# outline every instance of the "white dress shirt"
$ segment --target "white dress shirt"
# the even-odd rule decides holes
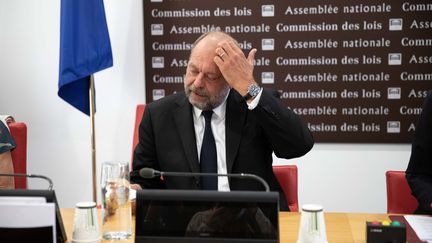
[[[228,94],[224,100],[222,104],[217,107],[213,109],[213,113],[211,122],[211,126],[216,145],[217,155],[217,174],[227,174],[225,132],[225,120],[227,100]],[[193,105],[193,117],[195,132],[196,140],[197,144],[198,158],[200,161],[200,153],[203,140],[205,125],[205,119],[202,114],[202,110],[197,108]],[[224,177],[220,176],[222,177],[218,177],[218,191],[230,191],[228,177]],[[262,92],[262,88],[260,92],[248,105],[248,109],[251,110],[255,108],[258,104]]]
[[[215,141],[217,153],[217,174],[227,174],[226,157],[225,134],[225,125],[226,97],[224,102],[213,110],[213,113],[211,121],[211,126],[213,134]],[[198,157],[200,160],[200,153],[203,140],[205,125],[205,120],[201,110],[195,107],[193,109],[193,116],[195,132],[197,144]],[[228,181],[228,177],[218,177],[218,191],[228,191],[230,190]]]

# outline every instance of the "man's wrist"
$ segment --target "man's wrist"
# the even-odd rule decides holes
[[[261,89],[261,88],[257,83],[253,82],[248,86],[246,95],[243,96],[243,99],[247,101],[253,99],[260,93]]]

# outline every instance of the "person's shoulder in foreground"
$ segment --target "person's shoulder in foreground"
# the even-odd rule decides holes
[[[412,191],[413,196],[418,200],[419,206],[415,212],[421,214],[432,214],[432,91],[429,91],[423,105],[422,112],[417,123],[409,164],[406,171],[406,177]]]
[[[7,173],[9,174],[14,172],[11,154],[10,151],[11,150],[15,148],[15,144],[10,134],[6,124],[0,119],[0,173]],[[9,188],[14,188],[14,178],[12,177],[0,177],[0,189]]]
[[[13,138],[12,138],[8,128],[7,129],[7,125],[0,119],[0,154],[11,150],[15,148],[15,144]]]

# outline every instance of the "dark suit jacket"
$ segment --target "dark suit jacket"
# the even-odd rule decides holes
[[[282,105],[279,101],[271,92],[264,90],[258,106],[253,110],[248,110],[247,105],[240,95],[232,89],[227,99],[226,116],[225,124],[226,128],[226,153],[227,173],[250,173],[258,175],[267,181],[271,190],[280,192],[281,208],[287,210],[287,205],[280,186],[272,171],[272,152],[278,157],[289,159],[305,155],[312,147],[314,142],[309,130],[296,114]],[[199,189],[200,178],[176,177],[166,177],[164,181],[157,179],[142,179],[139,175],[139,170],[144,167],[150,167],[161,171],[200,172],[193,121],[192,107],[183,91],[151,103],[147,105],[139,129],[139,142],[134,151],[133,168],[131,175],[131,181],[139,184],[144,188],[195,189]],[[246,179],[229,179],[231,190],[263,190],[263,186],[258,182]]]
[[[408,167],[406,171],[407,179],[413,194],[417,199],[419,203],[419,206],[415,213],[427,213],[432,214],[432,91],[429,91],[423,105],[422,112],[417,123],[415,135],[412,147],[411,155]]]

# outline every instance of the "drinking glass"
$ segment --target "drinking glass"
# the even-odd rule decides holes
[[[96,243],[100,242],[100,237],[99,224],[97,219],[96,210],[96,202],[80,202],[76,204],[74,219],[72,239],[72,243]]]
[[[130,184],[129,179],[129,167],[128,163],[118,162],[104,162],[102,165],[101,181],[102,201],[102,236],[104,239],[115,240],[121,240],[128,239],[132,234],[132,230],[131,203],[129,199]]]
[[[323,207],[317,204],[307,204],[303,205],[301,213],[300,225],[298,239],[297,243],[328,243],[326,234],[326,230],[324,218]]]

